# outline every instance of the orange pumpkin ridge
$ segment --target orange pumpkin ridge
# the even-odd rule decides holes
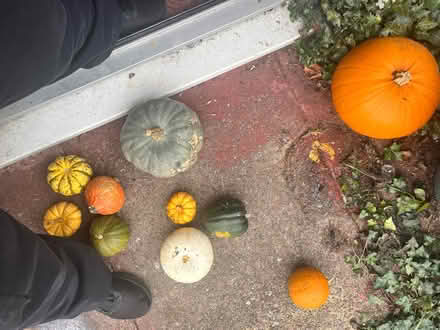
[[[389,37],[369,40],[361,44],[349,52],[338,65],[332,79],[332,97],[335,108],[341,119],[352,129],[360,134],[379,139],[389,139],[402,137],[412,134],[427,123],[440,103],[440,75],[438,65],[433,55],[422,44],[406,38],[398,37]]]

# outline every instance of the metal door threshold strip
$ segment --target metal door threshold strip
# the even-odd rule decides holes
[[[0,168],[114,120],[123,116],[134,106],[149,99],[173,95],[213,78],[223,73],[291,44],[298,36],[299,24],[291,23],[287,9],[283,5],[283,0],[228,0],[189,17],[133,40],[117,49],[107,61],[92,70],[83,70],[16,103],[0,110]]]

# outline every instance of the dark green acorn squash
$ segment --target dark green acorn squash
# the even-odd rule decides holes
[[[246,209],[244,205],[240,200],[230,198],[219,200],[212,205],[204,214],[202,226],[203,230],[209,234],[209,235],[221,238],[229,238],[241,236],[243,234],[248,230],[248,222]]]

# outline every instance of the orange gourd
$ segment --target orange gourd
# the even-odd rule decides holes
[[[301,267],[294,271],[289,278],[288,283],[289,294],[294,304],[301,309],[317,309],[326,303],[329,295],[328,279],[318,270],[312,267]]]
[[[117,213],[123,206],[125,202],[125,194],[120,182],[113,178],[105,176],[100,176],[91,180],[87,186],[85,192],[85,198],[89,208],[89,211],[94,214],[109,215]]]
[[[406,38],[398,37],[389,37],[368,40],[352,50],[344,57],[338,65],[332,78],[332,99],[337,112],[343,121],[352,129],[360,134],[379,139],[390,139],[410,135],[426,124],[433,114],[440,103],[440,77],[438,65],[432,54],[422,44]]]
[[[47,210],[44,216],[43,226],[49,235],[61,237],[67,237],[71,236],[77,232],[80,227],[82,220],[81,211],[75,204],[67,202],[59,202],[51,207]]]

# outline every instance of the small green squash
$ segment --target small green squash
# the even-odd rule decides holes
[[[120,139],[122,151],[126,159],[132,163],[138,168],[156,177],[163,178],[169,178],[187,170],[197,161],[199,152],[203,144],[203,130],[197,114],[182,103],[169,99],[159,99],[150,101],[131,110],[121,131]]]
[[[216,201],[205,213],[204,217],[204,222],[202,223],[202,227],[209,235],[221,238],[231,238],[240,236],[248,230],[248,222],[246,209],[244,205],[240,200],[229,198]]]
[[[127,223],[117,215],[111,215],[109,216],[101,216],[96,218],[93,222],[90,228],[90,233],[92,242],[97,251],[104,257],[108,257],[113,256],[124,250],[127,247],[130,236],[130,231]]]

